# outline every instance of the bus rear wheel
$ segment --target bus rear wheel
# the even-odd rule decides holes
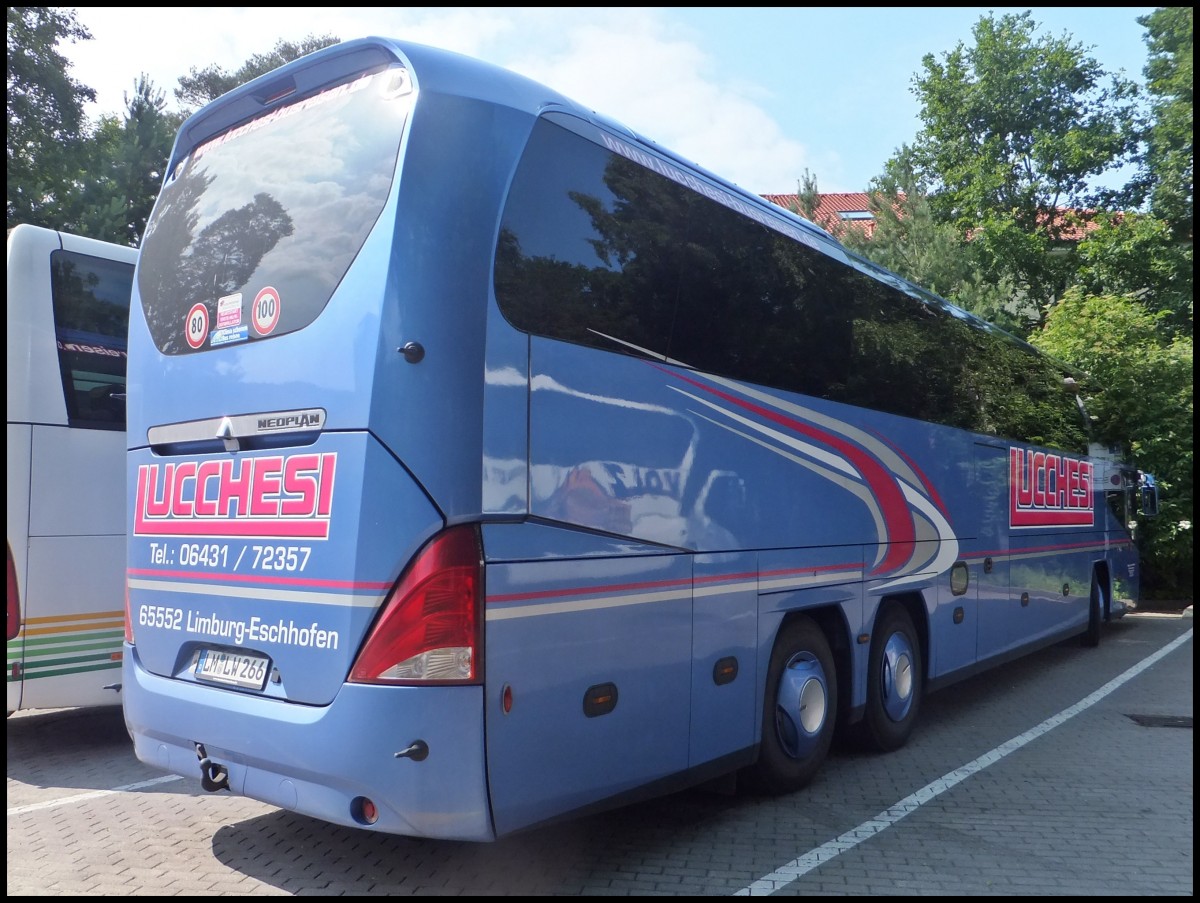
[[[775,641],[765,686],[762,736],[758,760],[746,773],[747,782],[755,789],[772,794],[790,793],[809,784],[826,758],[832,743],[837,717],[837,679],[834,659],[825,635],[810,618],[801,615],[782,626]]]
[[[892,751],[906,744],[916,722],[922,691],[923,669],[919,641],[911,618],[904,607],[894,602],[886,604],[873,631],[868,664],[866,708],[861,730],[862,738],[868,746],[879,751]]]

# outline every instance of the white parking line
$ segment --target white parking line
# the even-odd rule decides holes
[[[160,777],[110,789],[92,791],[67,797],[63,797],[38,803],[15,807],[7,810],[8,816],[73,804],[87,800],[99,798],[121,792],[137,790],[183,779],[177,775],[167,775]]]
[[[1090,707],[1192,638],[1190,630],[1112,680],[1084,699],[1044,721],[1040,724],[927,785],[865,822],[779,868],[731,895],[768,895],[884,830],[967,778],[993,764]]]

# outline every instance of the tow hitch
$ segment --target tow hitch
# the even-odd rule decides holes
[[[212,792],[222,790],[229,790],[229,777],[227,769],[223,766],[213,762],[209,759],[203,744],[196,742],[195,747],[202,775],[201,782],[203,789]]]

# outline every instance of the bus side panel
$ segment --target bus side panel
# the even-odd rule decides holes
[[[955,473],[940,457],[942,450],[907,420],[881,417],[857,426],[861,412],[833,404],[767,391],[721,378],[618,354],[535,338],[531,342],[530,459],[530,511],[534,515],[610,533],[702,552],[807,546],[817,530],[821,546],[869,544],[881,554],[864,565],[875,575],[904,579],[920,572],[947,570],[957,557],[959,510],[969,511],[971,499],[955,491]],[[952,456],[961,443],[949,435],[944,453]],[[933,445],[937,453],[919,457],[911,450]]]
[[[50,708],[120,704],[122,642],[124,619],[122,571],[112,564],[124,558],[125,538],[120,536],[30,537],[23,626],[24,635],[22,708]]]
[[[526,384],[527,339],[510,333],[500,348],[496,331],[487,334],[488,369],[481,381],[485,349],[484,317],[491,285],[491,263],[496,235],[496,212],[516,158],[528,137],[529,114],[488,103],[430,91],[421,94],[403,153],[405,173],[398,185],[398,209],[422,211],[419,223],[404,215],[395,223],[389,282],[381,319],[384,352],[378,355],[370,414],[371,430],[401,459],[451,522],[476,518],[481,511],[509,514],[526,511],[524,390],[513,403],[497,403],[494,380],[505,381],[515,375]],[[415,367],[394,350],[414,340],[424,348],[425,355]],[[485,458],[481,474],[479,450],[486,437]],[[369,247],[360,253],[360,260],[371,258]],[[397,387],[397,391],[379,391],[380,386]]]
[[[512,328],[502,317],[495,305],[491,303],[487,310],[487,347],[484,374],[483,418],[482,511],[484,515],[523,515],[529,511],[529,470],[528,465],[529,337]]]
[[[120,431],[34,427],[33,434],[33,451],[31,475],[31,497],[44,501],[31,511],[29,529],[31,536],[61,536],[84,535],[124,536],[126,528],[125,499],[125,435]],[[123,591],[116,596],[116,607],[123,607]]]
[[[1019,608],[1019,591],[1014,602],[1010,584],[1010,540],[1008,522],[1008,448],[976,443],[975,450],[974,496],[977,500],[977,510],[979,521],[978,539],[971,549],[971,577],[979,582],[978,660],[983,660],[1010,650],[1021,642],[1015,609]],[[936,673],[939,677],[952,669],[939,667]]]
[[[496,832],[502,835],[602,801],[687,769],[692,641],[691,556],[660,556],[548,561],[489,565],[487,570],[486,671],[486,727],[489,779]],[[505,711],[504,698],[511,693],[511,710]]]
[[[757,553],[699,555],[694,562],[692,684],[689,764],[693,767],[751,747],[757,742],[758,688],[760,681],[757,665]]]
[[[1082,631],[1087,625],[1091,581],[1092,559],[1103,546],[1096,534],[1060,531],[1014,536],[1012,563],[1012,594],[1016,599],[1016,606],[1009,605],[1023,644],[1032,644],[1065,632]],[[1028,603],[1022,596],[1028,592]]]
[[[985,661],[1062,635],[1083,630],[1087,625],[1093,562],[1104,554],[1104,534],[1089,526],[1063,526],[1023,527],[1011,525],[1009,513],[1014,491],[1009,447],[975,444],[975,496],[979,499],[980,541],[971,551],[972,574],[980,583],[979,661]],[[1060,511],[1050,510],[1049,516],[1062,516]],[[1093,497],[1093,517],[1098,508]]]
[[[34,425],[29,486],[34,503],[29,511],[28,567],[22,587],[24,646],[22,671],[25,683],[21,704],[24,709],[121,704],[119,672],[124,618],[124,572],[118,563],[125,559],[124,462],[125,433],[117,431]]]
[[[677,547],[695,547],[699,536],[717,529],[711,520],[701,521],[694,504],[696,485],[705,482],[704,463],[695,459],[702,450],[697,419],[675,408],[679,400],[642,360],[534,338],[531,355],[531,385],[529,402],[531,513],[555,521],[577,525],[606,533]]]
[[[982,565],[978,562],[967,564],[968,570],[967,587],[957,594],[953,588],[951,572],[941,574],[929,596],[935,603],[929,617],[929,660],[926,665],[927,676],[932,679],[974,665],[978,654],[978,634]]]

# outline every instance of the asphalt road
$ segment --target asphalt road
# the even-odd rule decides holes
[[[780,799],[694,790],[483,845],[392,837],[332,826],[243,798],[203,792],[198,781],[166,775],[136,760],[118,708],[21,713],[8,718],[8,895],[21,895],[687,895],[1193,895],[1193,645],[1190,609],[1185,616],[1138,613],[1107,626],[1099,650],[1068,641],[927,697],[915,735],[905,748],[885,756],[837,749],[809,789]]]

